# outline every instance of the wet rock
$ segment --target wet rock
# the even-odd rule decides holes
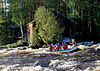
[[[98,52],[100,52],[100,45],[96,48],[94,49]]]
[[[24,50],[28,49],[28,47],[17,47],[18,50]]]
[[[90,67],[88,67],[88,68],[83,71],[92,71],[94,70]]]
[[[0,54],[4,53],[8,50],[5,49],[4,50],[0,50]]]
[[[69,65],[64,64],[62,65],[57,66],[57,69],[64,70],[67,68],[69,68]]]
[[[41,62],[37,61],[33,64],[36,66],[40,65],[40,63]]]
[[[77,71],[76,68],[72,67],[69,71]]]
[[[38,65],[39,66],[33,67],[35,66],[23,67],[21,71],[43,71],[43,68],[42,67]]]
[[[90,48],[86,50],[88,51],[86,52],[91,53],[95,53],[96,52],[95,48]]]
[[[95,44],[90,47],[95,48],[99,46],[99,44]]]
[[[54,66],[52,67],[57,66],[58,62],[59,63],[61,62],[58,60],[51,60],[49,66]]]
[[[52,69],[46,68],[42,71],[54,71]]]
[[[13,71],[14,68],[20,64],[17,64],[13,65],[6,66],[0,71]]]
[[[0,65],[0,70],[4,69],[5,66],[4,65]]]
[[[39,66],[35,67],[35,70],[38,71],[42,71],[44,69],[42,67],[38,65]]]
[[[78,64],[74,67],[81,69],[82,69],[83,65],[82,64]]]
[[[49,67],[50,61],[48,60],[46,61],[41,61],[40,64],[42,67]]]
[[[93,71],[100,71],[100,66],[96,67],[97,68]]]
[[[93,63],[96,65],[100,65],[100,60],[98,60]]]

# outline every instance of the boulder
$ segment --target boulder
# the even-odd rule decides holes
[[[93,71],[100,71],[100,66],[96,67],[97,68]]]
[[[60,61],[58,60],[51,60],[49,66],[57,65]]]
[[[85,71],[92,71],[94,70],[90,67],[89,67],[84,70]]]
[[[41,62],[37,61],[33,64],[36,66],[40,65],[40,63]]]

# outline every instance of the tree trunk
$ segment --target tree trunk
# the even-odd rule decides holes
[[[74,16],[74,6],[72,12],[73,10],[73,18]]]
[[[45,8],[45,0],[43,0],[43,5]]]
[[[5,14],[6,12],[6,0],[5,1],[4,3],[5,7]]]
[[[1,8],[3,14],[3,0],[1,0]]]
[[[66,14],[68,17],[68,0],[64,3],[66,3]]]
[[[91,18],[89,16],[89,32],[92,33],[92,29],[91,22]]]
[[[1,4],[0,5],[2,9],[3,6],[3,1],[1,0]]]
[[[20,19],[20,24],[21,36],[23,39],[23,32],[22,21]]]

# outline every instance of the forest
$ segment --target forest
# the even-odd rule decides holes
[[[25,43],[29,43],[27,39],[27,26],[30,22],[39,18],[36,23],[36,26],[33,31],[34,33],[31,35],[34,37],[32,43],[35,46],[39,46],[42,44],[46,44],[59,41],[62,37],[62,35],[60,34],[64,33],[64,26],[60,27],[61,25],[56,24],[59,23],[56,18],[56,16],[52,15],[51,16],[51,11],[55,11],[54,10],[69,18],[73,20],[78,23],[75,26],[74,32],[74,36],[79,40],[87,40],[100,41],[98,38],[100,37],[100,1],[98,0],[0,0],[0,45],[2,45],[14,43],[14,44],[17,43],[20,45],[21,43],[21,45]],[[53,31],[44,31],[46,30],[50,30],[51,28],[52,30]],[[55,29],[51,27],[55,27]],[[52,25],[52,23],[53,23],[55,24]],[[56,31],[54,31],[54,30],[58,30]],[[43,10],[42,8],[43,6]],[[48,27],[49,25],[50,27]],[[55,26],[59,26],[57,27]],[[46,24],[48,25],[45,25]],[[50,25],[51,23],[51,26]]]

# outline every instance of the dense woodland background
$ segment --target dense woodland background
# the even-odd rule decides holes
[[[36,10],[40,7],[38,6],[42,6],[49,10],[50,11],[55,10],[60,13],[68,17],[69,18],[70,18],[77,22],[77,26],[76,24],[75,29],[74,35],[79,39],[86,40],[91,40],[100,41],[99,36],[100,38],[100,1],[98,0],[0,0],[0,44],[5,44],[15,42],[17,42],[13,40],[19,39],[19,37],[24,39],[24,41],[27,36],[27,32],[26,28],[28,23],[34,20],[34,16],[36,12]],[[17,37],[17,38],[15,37],[16,35]],[[15,32],[17,33],[14,33]]]

